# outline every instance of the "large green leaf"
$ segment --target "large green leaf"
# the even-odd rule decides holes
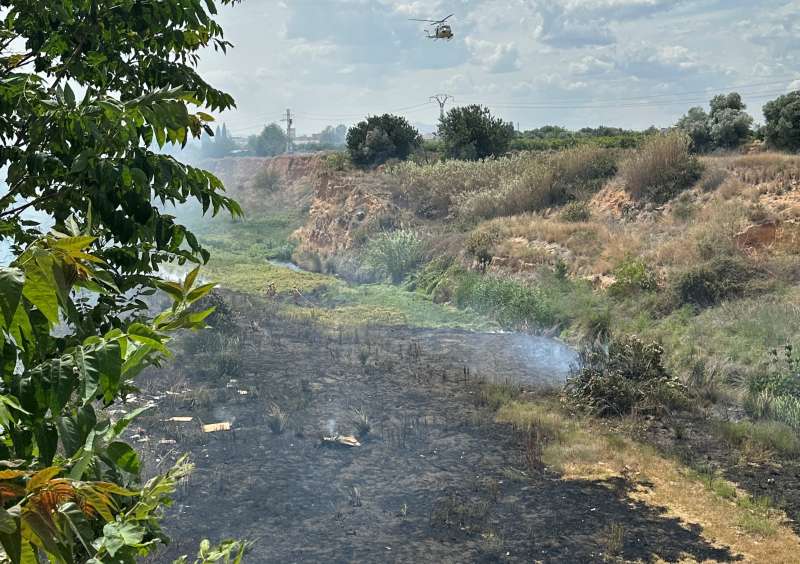
[[[25,277],[23,271],[17,268],[9,267],[0,267],[0,308],[6,327],[11,324],[13,318],[18,306],[22,293]]]
[[[106,453],[108,457],[116,466],[129,473],[137,475],[140,472],[141,466],[138,454],[134,451],[132,447],[125,442],[115,441],[108,445]]]
[[[26,279],[23,288],[23,294],[47,319],[53,325],[57,324],[59,320],[58,286],[54,270],[56,266],[53,257],[45,253],[37,253],[36,256],[27,261],[24,267]]]
[[[103,529],[103,545],[108,553],[113,557],[121,549],[126,546],[135,546],[142,542],[144,535],[144,530],[138,524],[127,522],[115,522],[106,524]]]

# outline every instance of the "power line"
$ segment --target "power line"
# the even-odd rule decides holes
[[[514,103],[478,101],[473,101],[488,106],[507,109],[561,109],[568,110],[591,109],[639,108],[656,108],[671,105],[677,105],[700,104],[707,103],[709,99],[701,98],[692,98],[690,99],[664,100],[665,101],[649,100],[642,100],[642,103],[633,103],[623,104],[601,101],[595,104],[564,104],[532,103],[528,104],[524,103]],[[786,92],[783,90],[748,93],[747,96],[758,99],[781,95]]]
[[[444,108],[448,100],[455,101],[453,97],[448,94],[437,94],[430,97],[429,100],[437,102],[440,108],[440,120],[444,119]]]

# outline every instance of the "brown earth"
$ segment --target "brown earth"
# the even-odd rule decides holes
[[[284,208],[299,209],[310,204],[318,176],[326,170],[324,152],[306,155],[283,155],[271,158],[259,157],[232,157],[204,161],[203,166],[220,178],[225,186],[228,194],[238,201],[243,208],[249,212],[263,210],[267,198],[271,207],[277,206]],[[277,186],[268,195],[258,180],[265,174],[275,176]]]

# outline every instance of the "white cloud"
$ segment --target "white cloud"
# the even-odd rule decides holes
[[[520,69],[519,52],[514,43],[494,43],[484,40],[471,37],[466,37],[465,42],[471,53],[473,61],[490,73],[503,73],[516,71]]]
[[[571,63],[569,68],[572,73],[577,75],[600,74],[608,72],[614,69],[614,64],[613,62],[590,55],[585,55],[578,60]]]
[[[740,84],[780,81],[779,90],[797,77],[800,66],[800,0],[507,0],[256,0],[221,10],[220,21],[235,47],[226,55],[204,52],[200,74],[235,97],[239,110],[219,119],[242,128],[276,119],[288,106],[298,113],[297,130],[313,133],[329,123],[338,124],[342,115],[362,115],[422,104],[437,91],[455,95],[458,103],[481,103],[497,108],[497,114],[529,127],[554,122],[573,127],[603,123],[628,127],[667,126],[688,109],[681,99],[672,104],[643,104],[635,109],[614,107],[613,100],[695,91],[721,92]],[[449,42],[424,40],[424,25],[408,18],[440,18],[452,12],[454,39]],[[407,117],[421,123],[437,121],[438,108],[431,104],[409,112]],[[765,99],[743,95],[754,116]],[[539,104],[558,108],[536,110],[528,107]],[[301,113],[317,117],[315,121],[302,121]]]

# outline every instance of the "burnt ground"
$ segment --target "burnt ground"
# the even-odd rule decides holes
[[[692,559],[718,561],[739,560],[731,551],[710,545],[700,535],[700,527],[665,515],[665,508],[651,507],[631,498],[631,490],[648,486],[619,480],[593,481],[564,479],[552,473],[529,470],[522,440],[507,427],[494,423],[492,411],[476,402],[478,383],[514,378],[513,367],[497,359],[494,370],[485,363],[480,373],[465,366],[465,353],[454,332],[439,340],[428,331],[371,327],[330,332],[310,320],[285,317],[273,306],[238,300],[230,326],[185,337],[175,360],[167,367],[141,375],[139,401],[156,400],[158,406],[131,431],[150,472],[161,470],[180,453],[188,452],[198,468],[179,492],[165,524],[174,543],[154,559],[163,563],[182,553],[194,554],[200,539],[244,538],[255,541],[247,562],[603,562],[612,525],[624,524],[625,538],[619,558],[629,561]],[[361,447],[323,447],[319,438],[331,428],[346,435],[355,432],[354,408],[367,412],[372,426]],[[288,417],[283,433],[272,432],[269,411],[277,404]],[[199,424],[231,421],[233,430],[204,434]],[[480,357],[489,346],[474,336],[469,341]],[[193,416],[189,424],[164,421],[173,416]],[[485,342],[497,348],[496,335]]]
[[[794,531],[800,535],[800,460],[795,457],[784,456],[768,451],[757,456],[747,455],[740,449],[721,440],[712,428],[713,419],[701,413],[676,413],[669,422],[651,420],[637,434],[639,439],[650,443],[667,456],[675,457],[687,465],[710,475],[719,475],[732,482],[754,497],[767,497],[778,507],[784,510]]]

